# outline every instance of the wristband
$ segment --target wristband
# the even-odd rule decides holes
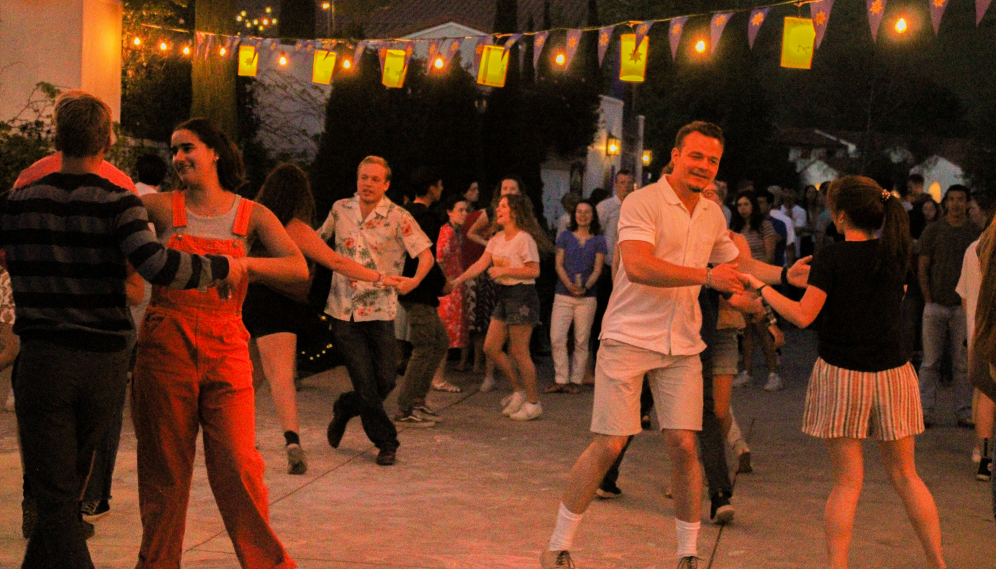
[[[788,271],[788,267],[783,267],[781,273],[781,283],[786,286],[790,286],[787,275]]]
[[[759,296],[763,297],[762,290],[770,285],[765,284],[762,284],[756,291],[757,292]]]

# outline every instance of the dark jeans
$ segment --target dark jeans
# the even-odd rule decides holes
[[[82,501],[93,502],[111,499],[111,485],[119,446],[122,427],[124,406],[125,401],[123,397],[121,403],[104,436],[97,446],[87,486]],[[137,333],[133,332],[128,344],[127,352],[130,360],[133,352]]]
[[[79,505],[93,460],[96,447],[122,406],[125,392],[128,352],[124,350],[110,353],[87,352],[32,339],[22,344],[14,381],[17,419],[27,484],[35,501],[38,517],[25,554],[22,568],[93,568],[82,530]]]
[[[410,331],[410,338],[413,348],[403,379],[398,399],[398,409],[404,414],[410,413],[416,402],[423,402],[431,387],[433,376],[441,361],[447,354],[449,347],[449,338],[445,327],[440,318],[436,307],[424,304],[407,302],[403,304],[408,315]]]
[[[339,353],[348,371],[354,391],[341,394],[333,409],[338,417],[341,412],[344,421],[359,416],[367,437],[380,449],[396,449],[399,445],[396,428],[386,413],[383,402],[396,386],[397,344],[394,335],[394,321],[345,321],[331,318],[331,330]]]
[[[593,354],[597,354],[600,343],[599,339],[602,321],[604,317],[613,287],[613,283],[611,273],[610,265],[604,265],[597,282],[597,292],[596,296],[597,302],[595,316],[592,326],[589,344],[590,348],[589,353]]]

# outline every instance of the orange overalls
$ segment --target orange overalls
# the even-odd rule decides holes
[[[249,334],[242,323],[241,309],[248,285],[243,280],[228,300],[220,300],[217,291],[178,290],[156,285],[140,331],[132,395],[132,414],[136,433],[140,507],[143,535],[137,568],[179,568],[198,429],[203,424],[203,441],[209,482],[241,566],[248,569],[296,568],[269,525],[267,489],[263,482],[264,462],[255,447],[254,393],[248,347]],[[180,233],[187,225],[184,192],[173,192],[172,209],[174,232],[167,246],[184,252],[245,257],[243,238],[247,233],[253,201],[242,199],[232,229],[233,239],[218,239]]]

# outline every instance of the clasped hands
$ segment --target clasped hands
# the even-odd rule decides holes
[[[760,303],[759,289],[766,284],[753,274],[736,271],[739,264],[731,263],[717,266],[711,270],[710,279],[710,286],[718,291],[733,294],[729,301],[734,308],[749,314],[758,314],[763,313],[763,308]],[[812,255],[797,260],[786,272],[786,277],[790,284],[803,289],[807,285]]]

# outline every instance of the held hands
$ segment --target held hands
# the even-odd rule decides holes
[[[573,284],[564,284],[570,294],[574,297],[582,297],[585,295],[586,291],[584,287],[579,287]]]
[[[378,288],[397,288],[401,283],[402,277],[395,275],[381,275],[380,280],[374,283],[374,286]]]
[[[810,265],[809,264],[812,259],[812,255],[800,259],[793,264],[788,270],[786,275],[788,280],[791,285],[801,288],[805,288],[807,286],[810,269]]]
[[[406,295],[416,288],[419,283],[413,278],[398,276],[396,286],[397,290],[400,295]]]
[[[764,309],[761,303],[760,297],[755,292],[746,292],[734,294],[728,301],[733,308],[745,314],[752,315],[759,315],[764,313]]]
[[[223,300],[228,300],[231,296],[232,292],[240,283],[248,278],[248,259],[244,257],[236,258],[230,256],[226,256],[229,264],[229,271],[226,279],[218,279],[212,282],[210,286],[216,287],[219,297]]]
[[[710,273],[709,282],[710,287],[721,292],[732,293],[742,293],[748,276],[736,270],[737,264],[723,264],[713,268]]]

